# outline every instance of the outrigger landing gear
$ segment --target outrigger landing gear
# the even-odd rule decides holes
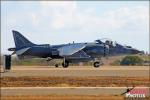
[[[63,68],[67,68],[69,66],[69,62],[64,59],[63,63],[62,64]]]
[[[96,68],[100,67],[100,62],[96,62],[98,61],[94,62],[93,66]]]

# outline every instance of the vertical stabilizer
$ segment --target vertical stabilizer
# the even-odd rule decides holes
[[[18,32],[13,30],[12,33],[13,31],[14,43],[15,41],[16,50],[18,50],[26,47],[30,47],[34,45],[35,45],[35,44],[31,42]]]

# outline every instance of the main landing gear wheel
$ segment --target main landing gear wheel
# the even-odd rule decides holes
[[[101,67],[100,66],[100,62],[94,62],[94,64],[93,64],[95,68]]]
[[[66,61],[62,63],[63,68],[67,68],[69,66],[69,62],[67,61]]]
[[[57,64],[55,64],[55,66],[57,69],[59,65]]]

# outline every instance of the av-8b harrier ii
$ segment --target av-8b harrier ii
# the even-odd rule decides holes
[[[68,67],[70,63],[79,62],[91,61],[95,62],[93,64],[94,67],[98,67],[101,65],[100,58],[105,57],[124,54],[136,54],[142,52],[129,46],[123,46],[119,44],[115,43],[115,46],[114,43],[111,41],[107,40],[104,42],[103,42],[100,40],[96,40],[95,42],[79,43],[72,43],[56,45],[43,44],[41,45],[35,44],[31,42],[18,32],[13,30],[13,35],[16,48],[10,48],[7,50],[11,51],[15,51],[11,54],[15,54],[17,55],[19,59],[27,57],[34,57],[45,58],[50,61],[50,60],[55,59],[63,59],[62,65],[65,69],[66,68]],[[54,66],[58,67],[58,63]]]

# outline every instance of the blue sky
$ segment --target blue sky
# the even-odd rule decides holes
[[[91,42],[97,39],[105,38],[109,38],[122,44],[130,45],[140,50],[149,51],[149,2],[147,1],[89,1],[44,1],[2,1],[1,6],[1,47],[2,53],[11,53],[6,50],[10,47],[15,47],[12,35],[12,30],[16,30],[22,33],[26,37],[33,42],[39,44],[48,43],[52,45],[57,44],[68,43],[73,41],[78,42]]]

